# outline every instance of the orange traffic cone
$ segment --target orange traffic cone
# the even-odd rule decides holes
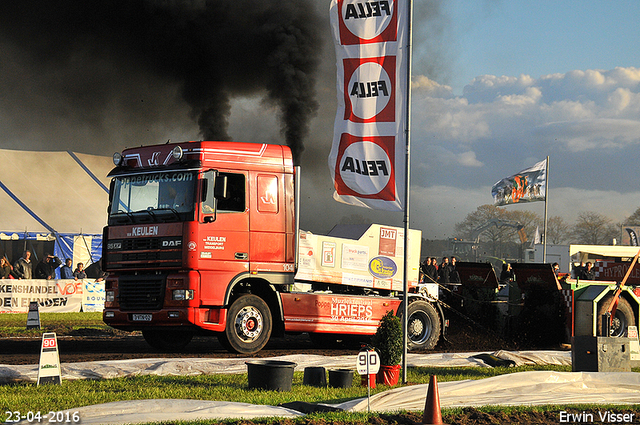
[[[442,420],[439,396],[437,385],[437,379],[435,375],[431,375],[427,393],[427,395],[423,417],[422,424],[437,425],[443,424]]]

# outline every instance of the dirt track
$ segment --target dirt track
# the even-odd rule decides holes
[[[221,358],[248,357],[244,355],[229,353],[223,348],[215,337],[196,337],[182,352],[176,353],[161,352],[149,346],[140,334],[120,334],[120,336],[112,336],[90,332],[77,332],[68,336],[58,336],[60,358],[61,362],[72,362],[166,357],[173,358]],[[517,349],[516,344],[505,341],[494,333],[481,329],[467,322],[452,317],[446,339],[441,341],[433,352],[491,351],[501,349]],[[354,354],[358,351],[357,347],[337,349],[316,348],[305,334],[272,339],[262,351],[251,357],[270,357],[288,354],[305,354],[340,355]],[[1,338],[0,343],[0,364],[37,364],[39,360],[41,340],[37,338]]]

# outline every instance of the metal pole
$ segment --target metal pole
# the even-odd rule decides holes
[[[543,236],[544,234],[543,243],[543,263],[546,263],[547,253],[547,230],[548,208],[548,202],[549,192],[548,188],[549,176],[549,156],[547,156],[546,159],[545,184],[545,202],[544,217],[544,221]]]
[[[294,272],[294,276],[298,269],[299,254],[300,236],[300,211],[301,181],[301,166],[294,166],[294,199],[295,221],[294,237],[295,243],[294,242],[295,249]]]
[[[411,67],[412,30],[413,0],[407,0],[407,49],[406,53],[407,67],[406,85],[405,89],[406,95],[405,139],[406,143],[405,162],[405,194],[404,217],[404,265],[403,288],[403,310],[402,314],[403,320],[403,354],[402,359],[403,379],[403,383],[407,384],[407,363],[408,329],[408,273],[409,263],[408,259],[409,249],[409,226],[410,172],[410,138],[411,116],[411,79],[412,65]]]

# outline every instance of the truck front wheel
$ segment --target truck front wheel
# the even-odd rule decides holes
[[[227,320],[224,333],[219,335],[218,339],[227,350],[243,354],[253,354],[258,352],[268,343],[272,330],[272,319],[270,310],[268,306],[260,297],[253,295],[243,295],[233,302],[228,311]]]
[[[429,302],[423,301],[415,301],[409,304],[408,309],[407,334],[408,338],[408,350],[424,350],[433,349],[439,341],[441,330],[441,320],[435,308]]]

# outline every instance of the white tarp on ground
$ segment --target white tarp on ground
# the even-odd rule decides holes
[[[488,405],[564,405],[580,403],[591,404],[640,404],[640,374],[631,372],[570,372],[532,371],[501,375],[484,379],[439,383],[438,387],[441,407],[479,406]],[[428,384],[398,388],[371,396],[371,411],[424,410]],[[343,403],[337,406],[345,410],[367,411],[367,399]]]
[[[190,376],[204,374],[235,373],[247,373],[246,361],[254,360],[249,358],[224,359],[212,358],[171,359],[166,358],[140,359],[68,363],[61,364],[62,380],[87,379],[104,379],[144,375],[171,375]],[[489,366],[478,357],[490,353],[483,352],[457,353],[408,354],[408,367],[428,366],[441,367],[450,367]],[[492,353],[497,358],[514,361],[516,366],[528,364],[571,365],[571,353],[567,351],[521,351],[515,352],[500,351]],[[297,364],[296,371],[303,371],[305,367],[321,366],[327,368],[348,368],[355,369],[357,355],[332,357],[317,355],[294,355],[282,356],[268,359],[293,362]],[[38,365],[0,365],[0,383],[27,381],[36,382]]]
[[[640,374],[633,373],[562,372],[542,371],[509,374],[483,379],[438,383],[438,390],[441,407],[496,405],[554,405],[567,406],[573,404],[640,404]],[[83,425],[143,423],[157,421],[172,421],[202,419],[249,418],[273,416],[285,417],[300,416],[299,412],[279,407],[217,401],[175,400],[154,399],[125,401],[68,409],[69,414],[77,412]],[[370,404],[371,411],[384,412],[403,410],[424,410],[428,385],[416,385],[382,392],[371,397]],[[332,406],[351,411],[367,411],[367,398],[362,398]]]
[[[200,419],[249,418],[270,416],[289,417],[303,414],[283,407],[253,405],[221,401],[163,400],[136,400],[115,402],[98,405],[80,407],[67,410],[71,414],[78,412],[83,424],[119,424]],[[175,359],[153,358],[94,362],[63,363],[61,367],[63,379],[102,379],[142,375],[175,375],[179,376],[221,373],[247,373],[246,362],[252,358],[229,359],[209,358]],[[410,367],[419,366],[450,367],[489,366],[481,358],[490,352],[464,353],[409,354],[408,363]],[[401,409],[423,410],[427,386],[413,386],[414,391],[397,396],[394,389],[387,398],[377,394],[371,409],[386,411]],[[518,365],[527,364],[571,365],[570,352],[547,351],[511,352],[500,351],[491,354],[496,357],[512,360]],[[303,371],[305,367],[323,366],[327,369],[337,367],[355,369],[356,355],[333,357],[314,355],[288,355],[269,359],[296,362],[296,371]],[[37,365],[0,365],[0,382],[37,381]],[[458,388],[455,396],[471,404],[473,397],[489,392],[486,386],[481,390],[472,387],[486,382],[497,393],[498,386],[487,379],[480,381],[464,381],[466,394]],[[507,394],[513,394],[517,382],[525,382],[530,386],[531,380],[524,377],[516,381],[505,380],[501,385],[506,385],[509,389],[505,390]],[[345,409],[357,411],[363,407],[363,400],[355,400],[337,406]],[[441,400],[447,398],[446,391],[440,389]],[[491,404],[497,404],[485,396],[482,400]],[[405,398],[409,407],[402,407],[402,398]],[[547,402],[552,403],[558,396],[554,394]],[[575,395],[575,403],[583,399]],[[640,384],[637,389],[640,398]],[[608,378],[618,382],[618,378]],[[547,385],[554,384],[552,379]],[[508,399],[513,402],[513,395]],[[445,388],[450,383],[444,383]],[[577,385],[573,390],[579,390]]]

